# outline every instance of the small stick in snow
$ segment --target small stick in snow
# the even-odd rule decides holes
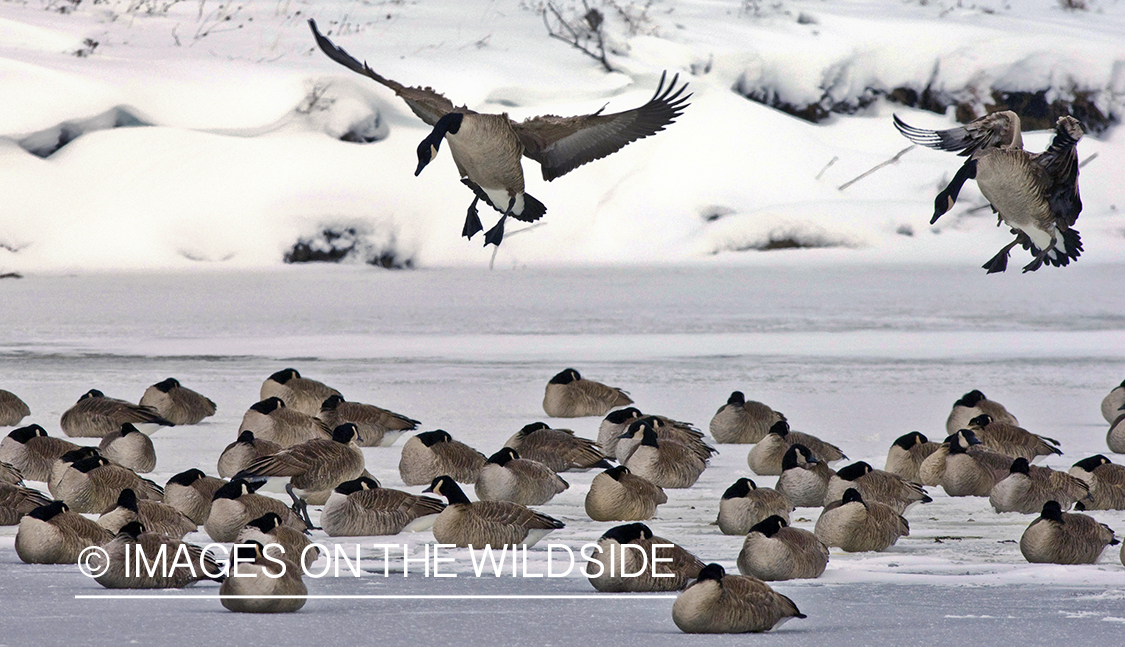
[[[1080,169],[1084,167],[1089,163],[1098,157],[1098,153],[1096,151],[1079,163],[1079,167]]]
[[[884,167],[897,162],[907,152],[915,147],[913,144],[908,147],[900,151],[891,158],[879,164],[862,174],[843,184],[838,187],[838,191],[842,191],[856,182],[870,175],[876,171]]]
[[[827,170],[839,159],[838,156],[834,156],[831,159],[815,177],[815,180],[819,181]]]
[[[537,228],[546,224],[545,222],[539,222],[526,227],[506,232],[505,237],[509,237],[517,234],[526,232]],[[499,249],[498,245],[494,247],[491,257],[489,265],[490,270],[494,269],[494,263]]]

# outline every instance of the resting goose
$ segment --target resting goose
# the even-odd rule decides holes
[[[541,505],[547,503],[556,495],[568,489],[569,484],[553,470],[541,462],[524,458],[512,447],[504,447],[491,456],[481,470],[475,485],[475,492],[480,500],[510,501],[524,505]]]
[[[175,508],[198,525],[204,525],[210,513],[211,505],[214,495],[226,482],[225,480],[207,476],[199,469],[193,468],[172,476],[164,487],[163,502]]]
[[[605,415],[613,408],[626,406],[633,403],[632,399],[621,389],[583,378],[577,370],[568,368],[553,376],[546,386],[542,409],[551,417],[580,417]]]
[[[142,433],[131,423],[123,423],[119,431],[106,434],[101,440],[98,447],[99,453],[109,460],[115,463],[139,473],[149,473],[155,469],[157,459],[153,442],[149,437]]]
[[[794,507],[823,507],[829,481],[836,473],[825,461],[818,460],[807,447],[798,443],[789,446],[782,461],[782,471],[776,484],[776,490],[787,498]]]
[[[1088,483],[1090,499],[1080,503],[1081,509],[1113,509],[1120,510],[1125,509],[1125,466],[1115,464],[1103,455],[1099,454],[1077,462],[1069,469],[1068,473]]]
[[[895,116],[894,124],[903,135],[914,143],[939,150],[954,151],[969,158],[958,171],[948,186],[937,195],[932,223],[952,207],[966,179],[975,178],[981,192],[998,214],[999,220],[1010,227],[1016,238],[983,266],[990,274],[1006,270],[1009,250],[1017,244],[1031,250],[1034,260],[1023,268],[1024,272],[1036,270],[1044,264],[1061,267],[1078,258],[1083,248],[1079,233],[1072,228],[1082,209],[1078,186],[1078,161],[1076,147],[1086,130],[1078,120],[1070,116],[1059,117],[1055,137],[1045,153],[1032,153],[1024,151],[1018,115],[1010,111],[991,113],[962,127],[939,131],[927,130],[911,127]]]
[[[140,405],[152,407],[164,418],[177,425],[193,425],[216,413],[216,406],[214,402],[194,390],[182,386],[178,380],[170,377],[147,388],[139,402]]]
[[[294,563],[271,555],[267,556],[261,543],[252,540],[247,543],[236,545],[232,551],[228,576],[224,579],[219,591],[221,604],[230,611],[245,613],[283,613],[294,612],[305,606],[308,590],[302,579],[302,569]]]
[[[271,556],[277,556],[296,564],[302,565],[307,572],[320,555],[320,549],[308,536],[306,532],[287,526],[279,515],[273,512],[268,512],[263,515],[248,522],[246,526],[240,530],[235,541],[236,544],[244,544],[250,541],[256,541],[262,544]],[[271,548],[276,544],[280,548]]]
[[[1107,423],[1113,423],[1116,419],[1125,414],[1125,380],[1122,383],[1111,390],[1103,399],[1100,406],[1101,412]]]
[[[52,466],[63,454],[78,448],[78,445],[66,440],[49,436],[44,428],[37,424],[33,424],[12,431],[0,441],[0,461],[11,464],[21,471],[24,479],[46,482],[50,477]]]
[[[873,501],[865,501],[858,489],[850,488],[843,493],[842,499],[825,506],[813,529],[816,537],[826,545],[838,547],[848,552],[882,551],[896,543],[899,537],[909,535],[909,522],[889,506]]]
[[[564,523],[547,515],[539,513],[519,504],[505,501],[483,501],[471,502],[453,479],[448,476],[438,476],[424,492],[431,492],[447,499],[448,504],[438,515],[433,524],[434,539],[440,544],[452,544],[459,547],[473,546],[477,548],[488,546],[499,548],[508,545],[520,545],[531,547],[551,531],[565,527]]]
[[[752,447],[747,457],[747,463],[754,473],[760,475],[780,475],[782,471],[782,462],[789,447],[794,444],[801,444],[808,448],[818,459],[830,463],[847,457],[837,446],[805,433],[791,431],[787,420],[781,420],[774,424],[764,438]]]
[[[526,425],[505,442],[505,447],[517,450],[524,458],[540,462],[556,472],[611,467],[599,447],[594,441],[576,436],[573,431],[566,429],[552,429],[545,423],[537,422]]]
[[[947,434],[953,434],[969,425],[969,421],[983,414],[988,414],[993,420],[1013,425],[1019,425],[1018,420],[1001,403],[989,399],[979,390],[975,389],[966,393],[954,403],[946,422]]]
[[[0,389],[0,426],[15,426],[25,417],[30,415],[30,410],[27,404],[22,401],[16,394],[6,390]]]
[[[37,508],[21,518],[14,543],[17,554],[23,562],[39,564],[73,564],[77,562],[82,551],[90,546],[101,546],[112,539],[111,533],[94,522],[73,511],[62,501],[55,501]]]
[[[723,406],[719,408],[709,424],[709,430],[717,443],[756,443],[763,439],[774,424],[785,419],[784,415],[775,411],[767,405],[756,401],[747,401],[742,391],[734,391]]]
[[[290,408],[310,416],[316,416],[321,409],[323,402],[332,395],[340,395],[339,391],[321,382],[303,377],[295,368],[286,368],[272,374],[264,381],[260,389],[260,400],[266,400],[271,397],[279,398]]]
[[[901,515],[914,504],[932,502],[932,498],[928,496],[920,484],[908,481],[897,475],[886,471],[873,469],[867,462],[861,461],[839,469],[829,480],[824,502],[824,506],[841,499],[844,492],[849,488],[856,488],[867,501],[875,501],[886,504]]]
[[[362,403],[345,401],[341,395],[331,395],[323,401],[317,417],[333,428],[345,423],[354,423],[357,427],[363,441],[357,442],[360,446],[375,447],[390,447],[404,432],[416,429],[420,422],[394,412],[372,405]]]
[[[60,419],[60,427],[68,437],[103,437],[108,434],[119,431],[123,423],[133,423],[143,433],[150,434],[162,426],[172,426],[171,422],[158,415],[154,409],[115,398],[106,397],[100,390],[92,389],[86,393],[71,407],[63,413]]]
[[[129,522],[138,521],[150,530],[159,534],[181,539],[188,533],[197,530],[197,524],[173,507],[162,502],[143,500],[138,500],[136,493],[131,489],[127,488],[121,491],[115,507],[105,512],[95,522],[114,535]]]
[[[1094,564],[1107,545],[1115,545],[1119,543],[1109,527],[1084,514],[1063,512],[1057,501],[1047,501],[1043,506],[1040,516],[1031,523],[1020,538],[1020,550],[1027,561],[1033,563],[1078,564]]]
[[[516,123],[505,114],[482,114],[462,106],[457,108],[445,97],[431,88],[406,87],[375,72],[321,35],[311,18],[309,24],[318,45],[332,60],[391,89],[404,100],[415,114],[435,130],[419,144],[417,176],[436,155],[443,139],[447,141],[462,180],[476,195],[468,210],[463,235],[470,238],[483,228],[476,210],[477,201],[483,200],[503,215],[485,237],[485,244],[501,244],[505,220],[509,215],[525,222],[536,221],[544,215],[547,207],[525,192],[521,158],[525,156],[541,164],[543,179],[550,181],[582,165],[609,155],[634,141],[656,134],[674,121],[687,105],[686,84],[677,87],[677,74],[666,87],[664,75],[652,99],[638,108],[614,114],[596,113],[573,117],[539,116]]]
[[[121,527],[114,538],[103,546],[108,561],[103,572],[94,579],[104,587],[112,589],[151,589],[182,588],[204,579],[219,581],[223,579],[221,566],[198,546],[148,529],[140,521],[132,521]],[[151,560],[162,553],[169,557],[164,566],[152,570],[127,567],[135,563],[139,551]]]
[[[777,581],[795,579],[818,578],[825,570],[830,557],[828,547],[809,531],[791,527],[781,516],[773,515],[761,521],[748,531],[737,559],[739,573],[766,581]]]
[[[733,633],[764,632],[775,628],[792,618],[805,618],[791,599],[775,591],[767,584],[755,578],[741,575],[727,575],[721,565],[713,562],[702,569],[697,580],[684,591],[673,604],[672,617],[676,626],[686,633]]]
[[[415,532],[430,529],[439,513],[445,508],[445,504],[434,498],[415,495],[399,490],[380,487],[377,481],[369,477],[361,477],[338,485],[325,505],[320,520],[324,531],[331,537],[345,536],[393,535],[404,531]]]
[[[21,518],[36,508],[51,503],[52,499],[39,491],[19,485],[0,482],[0,526],[18,524]]]
[[[399,473],[404,483],[409,486],[431,483],[438,476],[447,475],[457,481],[464,483],[475,483],[487,460],[483,454],[469,446],[453,439],[447,431],[439,429],[433,431],[420,433],[407,440],[403,447],[399,463]]]
[[[272,441],[256,437],[253,431],[244,428],[240,433],[236,441],[226,446],[218,459],[217,466],[218,475],[223,478],[231,478],[257,458],[276,453],[282,449],[282,445]]]
[[[256,438],[277,443],[283,448],[314,439],[330,439],[332,428],[319,419],[290,407],[278,396],[270,396],[251,406],[244,415],[238,432],[251,431]]]
[[[918,431],[914,431],[897,438],[890,448],[885,463],[884,470],[897,475],[908,481],[921,482],[920,469],[923,462],[940,447],[940,443],[929,441],[927,437]]]
[[[1079,478],[1065,472],[1030,465],[1025,457],[1017,457],[1012,462],[1009,475],[997,482],[990,492],[989,499],[990,505],[998,512],[1015,512],[1030,514],[1041,511],[1043,505],[1049,500],[1058,501],[1063,508],[1069,508],[1079,500],[1090,500],[1089,485]]]
[[[662,488],[642,477],[632,474],[626,466],[620,465],[609,469],[595,476],[586,495],[584,505],[587,516],[596,521],[637,521],[650,519],[655,515],[657,506],[666,503],[668,499]]]
[[[739,479],[724,492],[721,499],[716,523],[723,534],[730,535],[745,535],[756,524],[772,516],[777,516],[789,523],[789,512],[795,507],[785,495],[771,488],[759,488],[753,480],[744,477]]]
[[[592,552],[586,564],[585,573],[592,586],[600,592],[650,592],[682,590],[697,576],[704,565],[694,554],[677,544],[654,534],[647,525],[637,522],[611,528],[600,537],[597,543],[597,550]]]
[[[658,440],[673,440],[686,446],[702,460],[706,462],[718,451],[704,442],[702,433],[686,424],[673,421],[661,416],[653,416],[649,415],[632,421],[624,432],[618,437],[615,447],[615,455],[618,462],[624,464],[641,443],[645,420],[657,436]]]

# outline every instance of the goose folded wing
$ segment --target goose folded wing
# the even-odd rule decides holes
[[[587,115],[568,117],[549,115],[534,117],[512,126],[525,149],[525,155],[541,164],[543,178],[549,181],[561,176],[584,164],[612,154],[631,142],[653,135],[662,130],[679,116],[687,105],[686,83],[677,87],[678,74],[665,86],[664,74],[653,97],[646,104],[631,110],[610,114],[595,113]]]
[[[508,502],[498,501],[478,501],[473,504],[474,513],[484,520],[505,525],[517,525],[529,529],[557,529],[565,526],[562,522],[549,516],[534,511],[524,506]]]

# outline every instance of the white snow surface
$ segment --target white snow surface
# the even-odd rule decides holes
[[[392,92],[335,64],[315,48],[305,20],[312,16],[337,43],[385,75],[409,85],[434,86],[460,105],[523,117],[630,109],[650,97],[664,69],[689,82],[692,106],[667,130],[547,184],[528,160],[528,191],[549,206],[544,226],[505,239],[495,266],[697,262],[715,255],[726,264],[961,262],[978,266],[1009,240],[971,182],[956,209],[931,228],[932,199],[960,162],[953,155],[920,148],[842,191],[838,187],[910,145],[890,124],[892,110],[920,127],[951,127],[953,119],[878,102],[856,114],[813,125],[738,95],[761,87],[783,102],[854,103],[868,91],[930,87],[982,106],[990,88],[1049,92],[1048,99],[1086,92],[1104,113],[1121,115],[1125,84],[1125,6],[1115,0],[1087,0],[1087,10],[1065,10],[1054,0],[909,1],[619,2],[624,15],[605,5],[612,75],[572,46],[548,37],[536,2],[322,2],[234,3],[105,0],[98,2],[0,1],[0,196],[0,271],[47,272],[118,269],[261,268],[279,264],[294,243],[328,228],[355,228],[364,249],[422,266],[483,266],[492,253],[458,236],[470,193],[458,182],[447,152],[415,178],[415,148],[428,130]],[[1125,146],[1118,128],[1080,142],[1081,158],[1098,157],[1082,171],[1084,264],[1120,260],[1125,249],[1125,220],[1118,212],[1117,186],[1125,163]],[[122,106],[149,126],[90,131],[44,160],[16,144],[33,134],[55,138],[60,124],[87,120]],[[775,254],[744,252],[782,239],[825,248]],[[342,142],[337,137],[355,127],[382,140],[368,144]],[[1047,132],[1027,135],[1027,148],[1041,151],[1050,139]]]

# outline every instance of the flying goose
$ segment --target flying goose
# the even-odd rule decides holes
[[[973,432],[985,447],[997,452],[1015,457],[1022,457],[1033,460],[1054,454],[1061,455],[1062,451],[1058,449],[1058,441],[1035,434],[1015,425],[996,422],[987,414],[982,414],[970,420],[968,427]]]
[[[276,396],[270,396],[251,406],[244,415],[239,428],[240,433],[247,430],[251,431],[256,438],[277,443],[283,448],[302,443],[314,439],[330,439],[332,429],[319,419],[289,407],[282,399]]]
[[[782,460],[782,470],[775,487],[794,507],[823,507],[829,480],[836,473],[827,463],[816,458],[810,450],[802,444],[796,443],[788,447]]]
[[[272,397],[276,397],[280,399],[291,409],[309,416],[315,416],[320,412],[323,402],[332,395],[341,395],[338,390],[318,381],[302,377],[295,368],[285,368],[270,375],[263,383],[260,389],[260,400],[266,400]]]
[[[654,534],[646,524],[636,522],[611,528],[600,537],[585,566],[585,573],[591,585],[600,592],[653,592],[682,590],[697,576],[705,564],[689,551],[677,544]]]
[[[994,485],[989,495],[989,503],[998,512],[1016,512],[1030,514],[1041,511],[1043,504],[1050,500],[1057,501],[1063,508],[1069,508],[1079,500],[1089,500],[1089,485],[1082,480],[1068,473],[1030,465],[1025,457],[1017,457],[1012,461],[1009,474]]]
[[[168,504],[182,513],[198,526],[205,524],[210,512],[212,500],[219,488],[226,484],[225,480],[207,476],[199,469],[191,468],[170,478],[164,487],[164,493],[163,502]]]
[[[98,524],[71,510],[64,502],[56,500],[46,505],[40,506],[21,518],[15,539],[15,547],[17,554],[23,562],[31,564],[77,564],[80,553],[89,546],[99,546],[111,540],[113,536]]]
[[[569,488],[569,484],[548,466],[538,461],[522,458],[516,450],[510,447],[503,447],[491,456],[481,470],[475,485],[475,492],[480,500],[510,501],[524,505],[541,505],[550,501],[553,497]]]
[[[754,526],[770,516],[779,516],[788,524],[789,514],[794,506],[785,495],[771,488],[759,488],[752,479],[740,478],[725,491],[720,501],[717,524],[721,532],[728,535],[745,535]]]
[[[656,134],[674,121],[687,105],[686,83],[677,88],[677,74],[666,87],[664,74],[652,99],[638,108],[618,113],[562,117],[546,115],[515,122],[505,114],[482,114],[463,106],[455,107],[447,98],[430,88],[406,87],[375,72],[321,35],[312,19],[308,22],[320,49],[334,61],[389,88],[405,101],[415,114],[434,129],[418,146],[417,176],[437,154],[443,138],[447,141],[462,181],[476,194],[468,210],[462,234],[470,238],[483,228],[476,210],[477,201],[483,200],[502,214],[500,220],[485,236],[485,244],[501,244],[505,219],[509,216],[527,222],[538,220],[547,210],[543,204],[525,192],[521,158],[525,156],[540,163],[544,180],[550,181],[582,165],[609,155],[634,141]]]
[[[154,471],[156,464],[156,455],[153,443],[149,437],[142,433],[131,423],[123,423],[118,431],[107,434],[101,438],[98,448],[100,453],[109,460],[138,473],[148,473]]]
[[[221,566],[217,563],[199,546],[149,530],[141,522],[133,521],[124,525],[111,540],[103,546],[108,563],[103,573],[94,579],[105,588],[115,589],[153,589],[182,588],[204,579],[219,581],[223,579]],[[127,568],[128,565],[135,565],[139,550],[150,559],[162,553],[168,556],[167,561],[159,568],[151,570],[144,568]],[[182,556],[188,557],[186,563]]]
[[[361,477],[338,485],[325,505],[320,520],[323,530],[330,536],[354,536],[393,535],[402,532],[418,532],[431,528],[437,516],[445,507],[444,503],[434,498],[411,494],[403,491],[381,487],[377,481],[368,477]]]
[[[446,475],[461,483],[475,483],[487,459],[483,454],[463,443],[454,440],[448,432],[439,429],[434,431],[420,433],[407,440],[403,447],[399,464],[399,472],[404,483],[409,486],[421,485],[433,482],[436,477]]]
[[[352,423],[357,426],[362,442],[357,442],[359,446],[376,447],[390,447],[404,432],[417,429],[421,422],[373,405],[345,401],[341,395],[333,394],[323,401],[317,417],[333,428],[345,423]]]
[[[126,524],[133,521],[140,521],[147,528],[159,534],[181,539],[188,533],[197,531],[197,525],[176,509],[162,502],[139,500],[132,489],[127,488],[121,491],[115,507],[102,514],[96,522],[112,534],[116,534]]]
[[[252,485],[243,479],[235,479],[219,488],[214,495],[210,513],[204,525],[205,530],[212,540],[219,542],[231,542],[235,540],[240,530],[250,521],[259,517],[268,512],[273,512],[283,519],[285,524],[299,530],[304,530],[308,527],[303,519],[279,500],[254,493],[260,484]]]
[[[917,144],[944,151],[957,151],[968,158],[947,187],[937,195],[932,223],[952,207],[965,180],[975,178],[981,192],[998,214],[998,221],[1010,227],[1016,238],[983,266],[989,273],[1004,272],[1010,249],[1018,244],[1031,251],[1035,259],[1023,268],[1024,272],[1036,270],[1044,264],[1061,267],[1078,258],[1083,248],[1079,234],[1073,227],[1082,209],[1078,185],[1079,166],[1076,146],[1085,133],[1084,125],[1069,115],[1057,120],[1055,137],[1045,153],[1032,153],[1024,151],[1018,115],[1010,111],[991,113],[962,127],[939,131],[925,130],[909,126],[894,115],[894,126],[908,139]]]
[[[755,578],[739,575],[727,575],[724,568],[716,563],[710,563],[702,569],[696,582],[692,583],[674,602],[672,610],[673,621],[682,632],[689,633],[733,633],[766,632],[779,626],[792,618],[807,618],[798,609],[791,599],[775,591],[767,584]]]
[[[971,430],[963,429],[946,438],[941,447],[923,463],[922,475],[926,483],[936,480],[935,485],[940,485],[949,496],[988,496],[995,485],[1009,474],[1014,457],[985,449],[979,440]]]
[[[36,490],[19,485],[0,482],[0,526],[17,525],[23,516],[40,506],[49,504],[53,499]]]
[[[568,368],[553,376],[546,386],[542,409],[551,417],[571,417],[604,416],[612,409],[632,404],[633,400],[621,389],[583,378],[577,370]]]
[[[1115,464],[1103,455],[1099,454],[1077,462],[1068,471],[1071,475],[1081,479],[1088,484],[1090,492],[1090,500],[1079,502],[1080,509],[1096,510],[1105,509],[1125,510],[1125,466]]]
[[[841,468],[830,478],[824,502],[825,505],[840,499],[846,489],[855,487],[866,501],[874,501],[886,504],[901,515],[914,504],[932,502],[932,498],[928,496],[920,484],[908,481],[899,476],[886,471],[873,469],[867,462],[861,461]]]
[[[964,395],[954,403],[946,422],[947,434],[955,434],[958,430],[968,427],[971,420],[982,414],[988,414],[995,421],[1013,425],[1019,424],[1015,416],[1010,413],[1001,403],[987,398],[981,391],[974,389]]]
[[[808,448],[819,460],[830,463],[847,457],[837,446],[805,433],[791,431],[787,420],[782,420],[773,424],[768,434],[748,452],[747,463],[754,473],[760,475],[780,475],[782,471],[782,462],[790,444],[801,444]]]
[[[227,576],[223,581],[219,591],[221,604],[230,611],[245,613],[287,613],[297,611],[305,605],[308,591],[302,579],[302,569],[294,563],[273,555],[267,556],[261,543],[252,540],[247,543],[234,546]]]
[[[0,461],[11,464],[21,471],[23,477],[29,480],[45,482],[49,480],[53,463],[67,452],[77,448],[77,445],[66,440],[49,436],[44,428],[37,424],[33,424],[12,431],[0,441]]]
[[[829,548],[812,533],[802,529],[790,527],[785,519],[774,514],[753,526],[746,535],[737,560],[738,569],[741,574],[758,578],[764,581],[775,581],[818,578],[825,571],[829,558]]]
[[[643,427],[639,421],[647,421],[657,436],[658,440],[673,440],[686,446],[690,449],[703,461],[708,461],[717,451],[703,441],[703,434],[697,430],[684,423],[678,423],[662,416],[643,416],[632,421],[624,432],[618,437],[615,449],[615,455],[618,463],[624,463],[641,443]]]
[[[498,548],[508,545],[522,545],[531,547],[550,532],[564,527],[564,523],[547,515],[539,513],[519,504],[505,501],[483,501],[471,502],[452,478],[444,475],[435,478],[425,491],[445,497],[448,503],[435,520],[432,530],[435,540],[442,544],[452,544],[459,547],[473,546],[479,548],[490,546]]]
[[[279,443],[256,437],[253,431],[244,428],[240,433],[236,441],[226,446],[218,459],[217,468],[218,474],[223,478],[230,478],[242,470],[254,460],[262,456],[274,454],[283,448]]]
[[[30,410],[27,404],[22,401],[18,396],[11,392],[6,390],[0,389],[0,426],[14,426],[20,423],[22,419],[30,414]]]
[[[292,497],[295,507],[303,516],[306,523],[310,528],[314,527],[307,509],[307,501],[323,504],[339,484],[359,477],[364,473],[365,461],[363,453],[353,442],[358,436],[356,426],[350,422],[334,428],[331,440],[313,439],[284,449],[275,454],[259,457],[233,478],[251,481],[260,480],[284,482],[284,490]]]
[[[162,500],[163,490],[159,485],[138,475],[129,469],[111,462],[98,454],[72,462],[61,472],[59,479],[48,483],[49,490],[54,497],[65,502],[74,512],[102,513],[115,508],[121,492],[126,489],[132,489],[139,499]],[[65,462],[74,452],[69,452],[59,460]]]
[[[1125,453],[1125,412],[1110,425],[1106,439],[1107,445],[1111,452],[1118,453]]]
[[[767,405],[756,401],[747,401],[742,391],[734,391],[723,406],[718,409],[709,424],[710,433],[717,443],[728,443],[749,444],[756,443],[763,439],[774,424],[785,419],[784,415],[775,411]]]
[[[897,438],[888,451],[884,470],[897,475],[908,481],[921,483],[920,468],[924,460],[940,448],[940,443],[930,442],[926,436],[916,430]]]
[[[1063,512],[1059,503],[1055,501],[1046,501],[1039,516],[1027,528],[1020,538],[1020,551],[1029,563],[1094,564],[1107,545],[1115,545],[1119,543],[1109,527],[1084,514]]]
[[[641,443],[633,452],[624,464],[635,474],[662,488],[686,488],[694,485],[708,464],[687,446],[674,440],[658,438],[649,421],[642,419],[633,424],[643,426]]]
[[[1107,423],[1113,423],[1116,419],[1125,414],[1125,380],[1117,386],[1108,393],[1102,401],[1100,406],[1101,412]]]
[[[235,544],[244,544],[255,540],[264,546],[268,554],[281,557],[293,563],[301,565],[307,571],[320,556],[320,550],[304,532],[285,525],[283,519],[274,512],[268,512],[248,522],[246,526],[240,530],[235,540]],[[271,548],[275,544],[281,548]]]
[[[898,538],[909,534],[909,522],[889,506],[873,501],[866,501],[857,489],[848,487],[841,499],[825,506],[815,525],[814,535],[827,546],[840,548],[848,552],[882,551],[897,542]]]
[[[172,426],[171,422],[163,418],[151,407],[138,405],[119,399],[106,397],[102,392],[96,389],[92,389],[86,393],[71,407],[62,414],[60,421],[61,428],[66,435],[72,437],[101,437],[120,430],[122,424],[127,422],[132,423],[145,434],[150,434],[162,426]]]
[[[216,413],[216,406],[214,402],[194,390],[184,387],[174,378],[170,377],[147,388],[138,403],[142,406],[149,406],[164,418],[177,425],[193,425]]]
[[[505,446],[517,450],[524,458],[540,462],[556,472],[611,467],[605,456],[594,441],[576,436],[573,431],[566,429],[553,429],[543,422],[527,424],[505,442]]]
[[[592,481],[586,496],[584,505],[587,516],[596,521],[640,521],[652,518],[655,514],[657,506],[669,501],[663,489],[644,478],[631,473],[625,465],[619,465],[596,475]]]

